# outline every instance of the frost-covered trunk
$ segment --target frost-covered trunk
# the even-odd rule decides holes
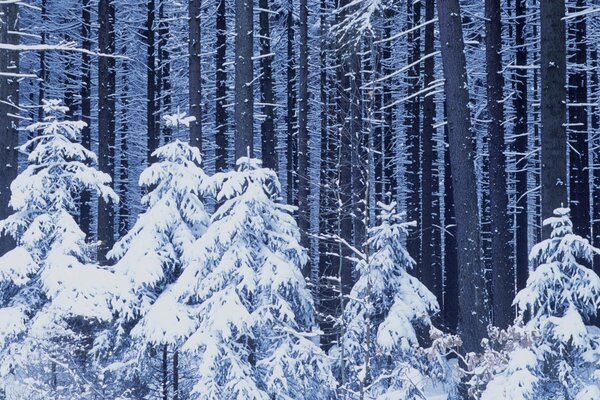
[[[458,0],[437,0],[444,75],[449,139],[449,152],[452,169],[452,179],[456,227],[459,289],[459,312],[460,330],[463,335],[463,342],[465,351],[473,351],[478,349],[480,340],[485,336],[489,318],[481,250],[481,240],[476,188],[476,178],[474,168],[474,148],[472,140],[471,120],[469,104],[469,97],[460,6]]]
[[[190,143],[202,150],[202,88],[201,65],[201,50],[200,46],[201,36],[201,0],[190,0],[188,7],[188,36],[188,48],[189,58],[188,65],[189,71],[188,75],[189,107],[189,114],[196,119],[190,123]]]
[[[115,58],[110,56],[115,54],[115,33],[114,29],[115,11],[113,0],[99,0],[98,12],[100,23],[98,42],[99,51],[108,56],[100,56],[98,62],[98,125],[99,143],[98,147],[99,169],[114,178],[115,130],[115,85],[116,81]],[[104,263],[106,253],[114,243],[115,228],[114,223],[115,216],[112,204],[100,199],[98,209],[98,218],[97,229],[98,239],[101,243],[98,249],[98,259]]]
[[[18,77],[13,75],[19,73],[19,52],[14,50],[0,50],[0,162],[3,170],[0,176],[0,220],[7,218],[12,212],[9,203],[11,195],[10,190],[10,185],[17,175],[18,167],[17,160],[18,130],[17,109],[19,105],[19,85]],[[19,44],[18,3],[0,3],[0,43]],[[14,242],[8,236],[0,235],[0,256],[14,246]]]
[[[217,172],[222,172],[228,167],[228,148],[227,150],[228,142],[227,138],[228,122],[226,107],[227,101],[226,97],[227,93],[227,70],[225,65],[227,41],[226,0],[216,0],[216,8],[215,27],[216,31],[215,68],[216,73],[215,77],[216,81],[215,86],[215,123],[216,129],[215,136],[216,152],[215,168]]]
[[[504,109],[504,79],[502,71],[502,39],[501,0],[485,0],[486,28],[486,64],[487,96],[489,163],[489,183],[491,238],[492,273],[491,280],[492,322],[496,327],[505,328],[514,320],[511,304],[514,294],[514,271],[511,256],[512,250],[510,244],[511,237],[508,213],[508,203],[505,148]]]
[[[565,4],[565,0],[545,0],[540,3],[540,31],[541,53],[540,65],[541,75],[541,213],[542,219],[552,217],[554,209],[567,206],[567,139],[565,126],[566,118],[566,63]],[[545,238],[549,237],[550,228],[546,227],[544,231]]]
[[[274,57],[271,48],[270,8],[268,0],[259,0],[260,16],[259,15],[260,26],[260,68],[261,72],[260,83],[261,106],[264,119],[261,124],[261,145],[262,159],[265,167],[277,170],[277,159],[275,129],[275,100],[273,86],[274,81],[272,70],[272,61]]]
[[[253,156],[253,108],[254,104],[253,87],[253,20],[253,1],[247,0],[235,0],[235,158]]]
[[[568,133],[570,146],[569,153],[569,179],[570,201],[572,205],[572,218],[576,233],[584,237],[589,237],[591,232],[590,201],[590,182],[589,143],[590,139],[588,121],[588,86],[587,45],[587,31],[586,16],[583,15],[569,20],[568,38],[570,50],[568,56],[569,63],[568,67]],[[588,2],[585,0],[575,0],[568,9],[570,14],[586,11]]]

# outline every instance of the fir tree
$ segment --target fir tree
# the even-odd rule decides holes
[[[367,246],[372,255],[365,255],[358,264],[359,277],[351,292],[343,315],[344,333],[340,341],[340,348],[334,349],[338,359],[344,352],[339,373],[344,382],[342,389],[344,397],[367,399],[413,399],[422,398],[426,386],[436,381],[427,379],[426,375],[443,381],[448,372],[444,357],[441,353],[445,339],[432,325],[430,317],[440,310],[436,298],[420,281],[408,273],[415,263],[404,247],[403,240],[409,233],[409,228],[416,226],[416,222],[402,222],[395,210],[396,203],[380,204],[380,225],[370,229]],[[435,336],[434,345],[427,350],[420,346],[420,338],[430,331]]]
[[[26,130],[40,133],[20,147],[20,151],[28,155],[29,166],[11,184],[11,206],[16,212],[0,223],[0,230],[9,234],[15,239],[18,246],[0,258],[0,362],[4,379],[11,380],[10,390],[18,390],[19,385],[14,382],[26,378],[22,383],[28,398],[51,396],[55,398],[76,398],[73,393],[84,396],[93,390],[93,384],[82,378],[79,369],[90,339],[84,328],[93,320],[109,320],[111,316],[109,291],[116,286],[111,273],[92,264],[96,247],[86,242],[86,238],[74,218],[78,210],[78,197],[84,189],[95,192],[108,201],[118,201],[117,195],[108,187],[112,179],[91,166],[96,163],[96,155],[75,142],[86,123],[79,121],[66,121],[59,118],[69,110],[57,100],[44,101],[45,120],[30,125]],[[70,382],[69,390],[58,390]],[[50,372],[44,370],[51,366]]]
[[[543,224],[552,228],[551,237],[534,246],[530,254],[530,262],[537,266],[528,279],[526,287],[517,294],[514,303],[518,308],[520,314],[515,325],[522,326],[524,340],[513,341],[505,356],[506,361],[492,378],[483,394],[482,399],[504,398],[525,399],[553,398],[558,399],[595,399],[600,393],[600,375],[598,371],[600,338],[586,324],[590,317],[594,316],[600,303],[600,278],[582,263],[591,263],[594,256],[600,254],[600,250],[594,247],[585,239],[573,233],[573,226],[569,217],[570,209],[559,208],[554,211],[554,216],[545,220]]]
[[[274,172],[261,167],[259,160],[240,158],[237,171],[217,174],[214,179],[218,202],[223,202],[214,215],[206,233],[196,244],[197,265],[185,271],[173,288],[180,301],[192,305],[195,330],[183,346],[183,350],[198,356],[197,383],[192,396],[198,399],[328,399],[333,395],[334,381],[330,373],[328,360],[315,343],[317,333],[314,318],[314,307],[311,295],[301,274],[301,268],[307,260],[306,250],[299,245],[299,233],[296,223],[291,215],[292,207],[279,204],[280,184]]]

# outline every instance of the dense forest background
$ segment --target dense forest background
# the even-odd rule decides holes
[[[592,0],[255,0],[191,0],[187,2],[156,0],[33,0],[25,2],[0,0],[0,220],[12,216],[16,207],[11,203],[11,184],[32,159],[17,148],[35,137],[35,129],[24,128],[44,122],[54,108],[45,101],[61,100],[61,119],[84,122],[75,141],[98,155],[98,169],[112,178],[108,185],[121,200],[117,203],[86,189],[76,195],[72,213],[88,243],[99,243],[89,260],[105,267],[113,264],[107,253],[129,233],[149,205],[141,200],[161,183],[140,177],[149,165],[174,159],[171,150],[155,151],[178,139],[201,151],[203,171],[209,176],[234,170],[240,156],[261,159],[263,167],[273,170],[281,185],[281,201],[297,207],[291,211],[299,230],[299,244],[308,250],[307,263],[297,263],[313,297],[321,350],[332,353],[345,335],[344,311],[373,249],[370,230],[379,225],[381,207],[393,203],[404,221],[416,221],[415,226],[402,226],[399,243],[415,261],[407,261],[408,271],[432,293],[440,308],[431,319],[444,335],[461,335],[453,357],[482,351],[481,340],[489,336],[488,326],[510,329],[519,313],[513,300],[540,262],[529,260],[532,246],[552,236],[544,218],[571,216],[573,232],[600,248],[600,167],[599,4]],[[184,381],[185,360],[177,367],[177,345],[153,348],[147,376],[163,374],[147,392],[179,400],[179,388],[169,389],[179,367]],[[0,253],[8,252],[21,242],[6,230],[0,240]],[[598,273],[600,264],[593,250],[578,260]],[[15,293],[7,285],[0,287],[0,306],[8,307]],[[222,207],[224,199],[215,197],[204,202],[209,214]],[[585,323],[596,323],[594,306],[589,316]],[[56,374],[56,359],[45,375]],[[81,398],[103,398],[97,392]]]

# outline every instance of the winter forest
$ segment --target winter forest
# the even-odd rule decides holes
[[[600,141],[600,2],[591,0],[0,0],[0,400],[193,400],[600,400]]]

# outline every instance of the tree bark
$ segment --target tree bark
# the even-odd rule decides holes
[[[147,82],[147,114],[147,165],[151,165],[155,161],[152,154],[158,147],[159,143],[159,133],[157,127],[157,115],[156,104],[157,100],[156,73],[155,38],[154,30],[156,10],[155,0],[148,0],[147,7],[146,34],[147,58],[146,56]]]
[[[491,285],[492,311],[492,321],[494,325],[503,329],[513,322],[514,318],[512,303],[514,296],[514,270],[511,256],[512,252],[510,244],[511,238],[510,225],[508,215],[508,203],[506,169],[503,96],[504,80],[502,73],[502,41],[501,4],[500,0],[485,0],[486,30],[486,61],[488,126],[489,164],[490,218],[491,229],[492,279]]]
[[[226,58],[227,36],[226,0],[217,0],[216,27],[216,46],[215,67],[216,71],[215,106],[215,119],[216,131],[215,135],[216,149],[216,156],[215,167],[217,172],[225,171],[228,167],[227,148],[228,139],[227,141],[228,117],[226,108],[227,82],[227,75],[225,63]]]
[[[569,96],[568,121],[570,141],[570,194],[571,214],[574,232],[587,238],[591,236],[590,194],[590,179],[588,121],[587,37],[586,16],[580,16],[570,21],[569,36],[569,41],[573,42],[574,47],[570,55],[572,70],[569,75],[568,96]],[[571,14],[586,10],[586,0],[577,0],[575,6],[570,9]]]
[[[91,151],[91,82],[92,84],[90,56],[87,52],[83,52],[81,65],[82,73],[82,79],[80,92],[81,102],[81,120],[87,124],[82,130],[81,144],[87,149]],[[86,190],[82,192],[80,199],[80,207],[79,224],[83,232],[87,235],[91,235],[91,197],[89,192]],[[82,0],[82,24],[81,28],[82,44],[82,50],[91,51],[91,12],[89,0]]]
[[[422,202],[421,195],[421,151],[420,96],[415,94],[421,90],[420,83],[421,67],[418,63],[409,69],[407,79],[408,90],[406,94],[413,97],[407,101],[405,112],[405,126],[407,137],[407,146],[409,158],[409,163],[407,167],[407,182],[409,186],[407,198],[407,221],[416,221],[419,228],[418,233],[407,238],[407,250],[417,263],[415,274],[418,279],[423,279],[429,266],[424,266],[421,262],[421,237],[423,229],[421,221],[421,206]],[[407,35],[407,45],[410,53],[409,58],[409,64],[415,64],[421,57],[420,29],[416,29]],[[421,23],[421,3],[408,1],[408,16],[407,31]]]
[[[309,247],[308,235],[310,227],[310,211],[309,196],[310,192],[309,181],[309,145],[308,122],[308,31],[308,9],[307,0],[300,0],[299,5],[299,39],[300,43],[299,54],[298,95],[298,217],[299,227],[301,234],[301,243],[305,248]],[[311,271],[311,266],[308,262],[303,269],[303,276],[310,279]]]
[[[294,46],[295,37],[293,11],[294,5],[293,0],[288,0],[287,21],[287,115],[286,119],[287,131],[287,200],[288,204],[296,204],[296,199],[297,177],[296,173],[297,169],[297,151],[298,141],[296,130],[296,104],[297,100],[295,88],[296,78]]]
[[[188,42],[189,60],[189,115],[195,117],[195,121],[190,124],[190,144],[202,150],[202,127],[201,123],[202,117],[202,110],[201,103],[202,99],[201,92],[202,88],[201,67],[201,45],[201,0],[191,0],[189,4],[189,38]],[[217,53],[219,53],[219,47],[220,43],[217,40]],[[217,89],[220,83],[217,79]],[[218,22],[219,16],[216,17]]]
[[[565,15],[565,0],[545,0],[540,3],[541,77],[541,183],[542,219],[553,216],[554,209],[567,206],[567,142],[565,125],[566,108],[565,104],[566,98],[566,44],[565,23],[563,19]],[[543,231],[544,237],[550,237],[551,227],[545,227]]]
[[[422,159],[422,180],[421,203],[422,210],[421,223],[421,258],[422,282],[436,295],[439,303],[443,303],[442,275],[438,259],[439,239],[439,228],[434,226],[434,221],[439,218],[439,205],[434,195],[438,190],[437,180],[434,175],[435,143],[434,137],[435,133],[436,106],[432,95],[423,96],[422,142],[423,146]],[[424,61],[423,70],[423,88],[428,89],[435,79],[435,57],[429,57]],[[424,38],[424,55],[434,54],[435,48],[434,23],[430,23],[425,27]],[[435,17],[435,0],[425,0],[425,22],[432,21]]]
[[[0,174],[0,221],[6,218],[13,212],[9,204],[11,195],[10,188],[12,181],[16,178],[18,170],[17,145],[18,147],[18,118],[12,116],[18,114],[19,98],[19,83],[18,78],[4,75],[0,75],[0,131],[0,161],[2,165],[2,174]],[[0,43],[19,45],[19,36],[15,33],[19,30],[18,17],[18,3],[0,3]],[[0,50],[0,72],[19,73],[19,52],[12,50]],[[9,235],[0,235],[0,256],[12,249],[15,243]]]
[[[253,63],[252,59],[253,53],[253,0],[235,0],[235,30],[236,34],[235,39],[235,156],[236,160],[242,157],[253,156]]]
[[[438,12],[446,98],[449,135],[449,147],[455,210],[459,273],[459,311],[460,329],[463,335],[463,345],[466,352],[475,351],[480,348],[480,340],[485,336],[489,318],[481,250],[481,241],[474,166],[474,150],[472,135],[464,42],[461,21],[461,12],[458,0],[438,0]]]
[[[262,74],[260,81],[262,106],[264,117],[261,127],[262,158],[264,167],[276,170],[277,164],[276,144],[274,120],[275,116],[275,100],[273,88],[272,60],[270,31],[269,0],[259,0],[260,14],[260,65]]]
[[[516,65],[521,68],[516,69],[514,75],[514,83],[515,95],[513,105],[515,115],[514,134],[515,138],[516,168],[515,178],[516,182],[516,211],[515,256],[517,291],[525,287],[528,274],[529,263],[528,258],[528,213],[527,180],[529,164],[527,160],[528,146],[528,71],[525,67],[528,62],[528,52],[525,40],[525,33],[527,13],[527,0],[515,0],[515,16],[516,20],[515,29]]]
[[[115,119],[115,62],[113,57],[99,57],[98,64],[98,104],[99,108],[98,119],[99,147],[99,169],[114,179]],[[101,243],[98,249],[98,258],[101,263],[106,263],[105,253],[114,245],[115,225],[115,215],[113,205],[99,198],[98,215],[98,239]],[[100,53],[111,55],[115,53],[115,34],[114,30],[115,10],[112,0],[100,0],[98,12],[100,23],[98,41]]]

